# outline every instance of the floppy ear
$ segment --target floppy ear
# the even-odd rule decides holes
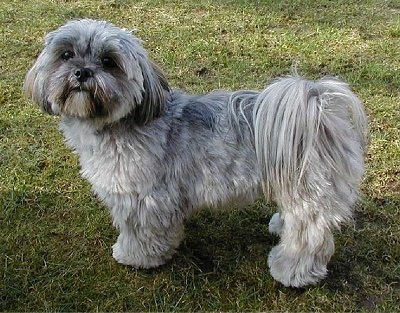
[[[126,61],[123,66],[129,78],[136,80],[137,84],[140,85],[142,99],[140,103],[135,103],[134,111],[130,115],[136,123],[143,125],[158,117],[164,111],[168,95],[170,91],[169,85],[165,76],[160,68],[149,58],[146,50],[142,45],[142,41],[131,33],[126,31],[118,32],[118,45],[121,50],[121,59]]]
[[[40,106],[42,110],[46,111],[48,113],[53,114],[49,103],[47,102],[46,91],[47,82],[45,78],[47,76],[40,72],[46,72],[47,62],[46,57],[48,46],[52,40],[55,34],[51,33],[46,36],[45,41],[45,46],[43,50],[39,55],[35,63],[30,69],[26,75],[24,80],[23,89],[27,97],[31,99]]]
[[[37,61],[29,70],[26,75],[25,78],[23,86],[24,91],[27,97],[28,97],[34,101],[39,97],[36,95],[41,93],[39,92],[38,94],[37,89],[34,93],[34,87],[36,79],[38,73],[37,66]],[[35,92],[35,97],[34,95]]]
[[[164,111],[168,94],[170,90],[170,88],[166,78],[162,71],[153,61],[146,59],[142,59],[138,62],[142,72],[143,80],[143,99],[141,104],[136,108],[134,116],[136,121],[140,124],[145,124],[157,117]]]
[[[47,83],[45,77],[47,76],[40,72],[45,71],[46,66],[45,61],[45,49],[39,56],[35,63],[26,75],[24,82],[23,88],[25,93],[27,97],[31,99],[41,107],[41,109],[48,113],[52,114],[53,113],[51,109],[50,105],[47,101],[46,92],[46,87]]]

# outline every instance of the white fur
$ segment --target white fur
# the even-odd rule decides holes
[[[170,89],[162,72],[148,57],[139,40],[132,34],[109,23],[90,20],[81,20],[68,23],[47,36],[45,47],[25,79],[26,93],[47,112],[61,116],[61,128],[68,144],[80,157],[82,176],[90,181],[94,192],[110,209],[114,225],[121,231],[113,248],[113,256],[118,262],[140,268],[149,268],[161,265],[173,256],[183,237],[184,222],[195,210],[207,207],[222,207],[229,208],[251,202],[264,193],[266,200],[277,202],[280,212],[271,217],[269,232],[280,236],[280,244],[271,250],[268,261],[272,276],[287,286],[299,287],[317,282],[327,274],[326,266],[334,251],[332,229],[350,218],[364,170],[363,159],[366,147],[366,118],[362,105],[346,84],[337,79],[325,78],[314,83],[296,76],[281,78],[271,83],[262,91],[218,91],[203,95],[191,95]],[[76,71],[83,68],[94,75],[79,82]]]

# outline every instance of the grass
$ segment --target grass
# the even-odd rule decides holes
[[[400,54],[400,5],[396,0],[340,1],[319,0],[315,1],[174,1],[130,1],[126,0],[74,1],[3,0],[0,5],[1,36],[0,53],[0,311],[336,311],[400,311],[400,305]],[[226,212],[201,212],[188,221],[185,239],[173,260],[160,269],[139,271],[115,263],[111,256],[111,247],[117,235],[111,224],[107,210],[92,196],[88,184],[80,178],[77,158],[64,146],[62,137],[57,130],[57,118],[45,116],[22,95],[21,86],[26,72],[40,51],[44,35],[69,19],[80,17],[105,19],[127,28],[138,28],[137,35],[142,38],[153,59],[161,65],[173,86],[192,92],[206,92],[216,89],[262,88],[271,77],[288,73],[292,64],[298,64],[301,73],[312,79],[325,74],[336,74],[348,81],[364,102],[370,119],[371,137],[367,171],[363,185],[364,198],[357,207],[354,224],[343,228],[336,236],[337,250],[329,266],[329,277],[318,285],[298,290],[284,287],[273,281],[267,270],[267,253],[278,240],[267,233],[267,223],[275,208],[261,202],[243,209]]]

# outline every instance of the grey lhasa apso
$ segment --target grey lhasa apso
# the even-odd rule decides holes
[[[114,225],[121,231],[113,249],[113,256],[118,262],[140,268],[148,268],[160,266],[170,259],[179,245],[183,235],[184,221],[195,210],[206,207],[229,207],[238,203],[253,201],[262,194],[269,200],[277,203],[280,211],[271,218],[269,231],[280,236],[280,243],[270,251],[268,262],[272,276],[285,285],[298,287],[317,282],[326,275],[328,262],[334,252],[334,243],[331,230],[352,216],[352,207],[357,199],[364,168],[363,160],[366,147],[367,123],[362,105],[346,84],[336,79],[326,78],[313,82],[301,78],[296,75],[275,80],[262,91],[217,91],[202,95],[191,95],[171,89],[161,70],[150,60],[139,39],[129,32],[106,22],[86,19],[70,22],[46,36],[44,49],[27,75],[24,87],[29,97],[48,113],[61,115],[61,128],[68,144],[80,157],[82,175],[91,182],[95,194],[110,208]]]

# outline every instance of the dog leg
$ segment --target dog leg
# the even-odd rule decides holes
[[[162,265],[172,258],[182,239],[183,235],[183,223],[166,228],[142,227],[132,227],[130,224],[120,228],[120,234],[117,241],[113,247],[113,257],[119,263],[132,266],[136,268],[153,268]]]
[[[269,232],[272,234],[276,235],[280,235],[283,225],[283,221],[280,215],[280,213],[275,213],[272,217],[269,223]]]
[[[301,216],[291,213],[282,213],[281,216],[274,215],[271,222],[275,221],[279,218],[283,223],[282,227],[279,232],[281,239],[280,244],[272,249],[269,255],[268,263],[270,268],[271,275],[278,281],[286,286],[299,287],[316,283],[326,276],[327,272],[327,264],[334,252],[334,243],[332,234],[329,228],[326,224],[323,216]],[[277,232],[275,227],[276,223],[273,223],[270,227],[270,231]]]

